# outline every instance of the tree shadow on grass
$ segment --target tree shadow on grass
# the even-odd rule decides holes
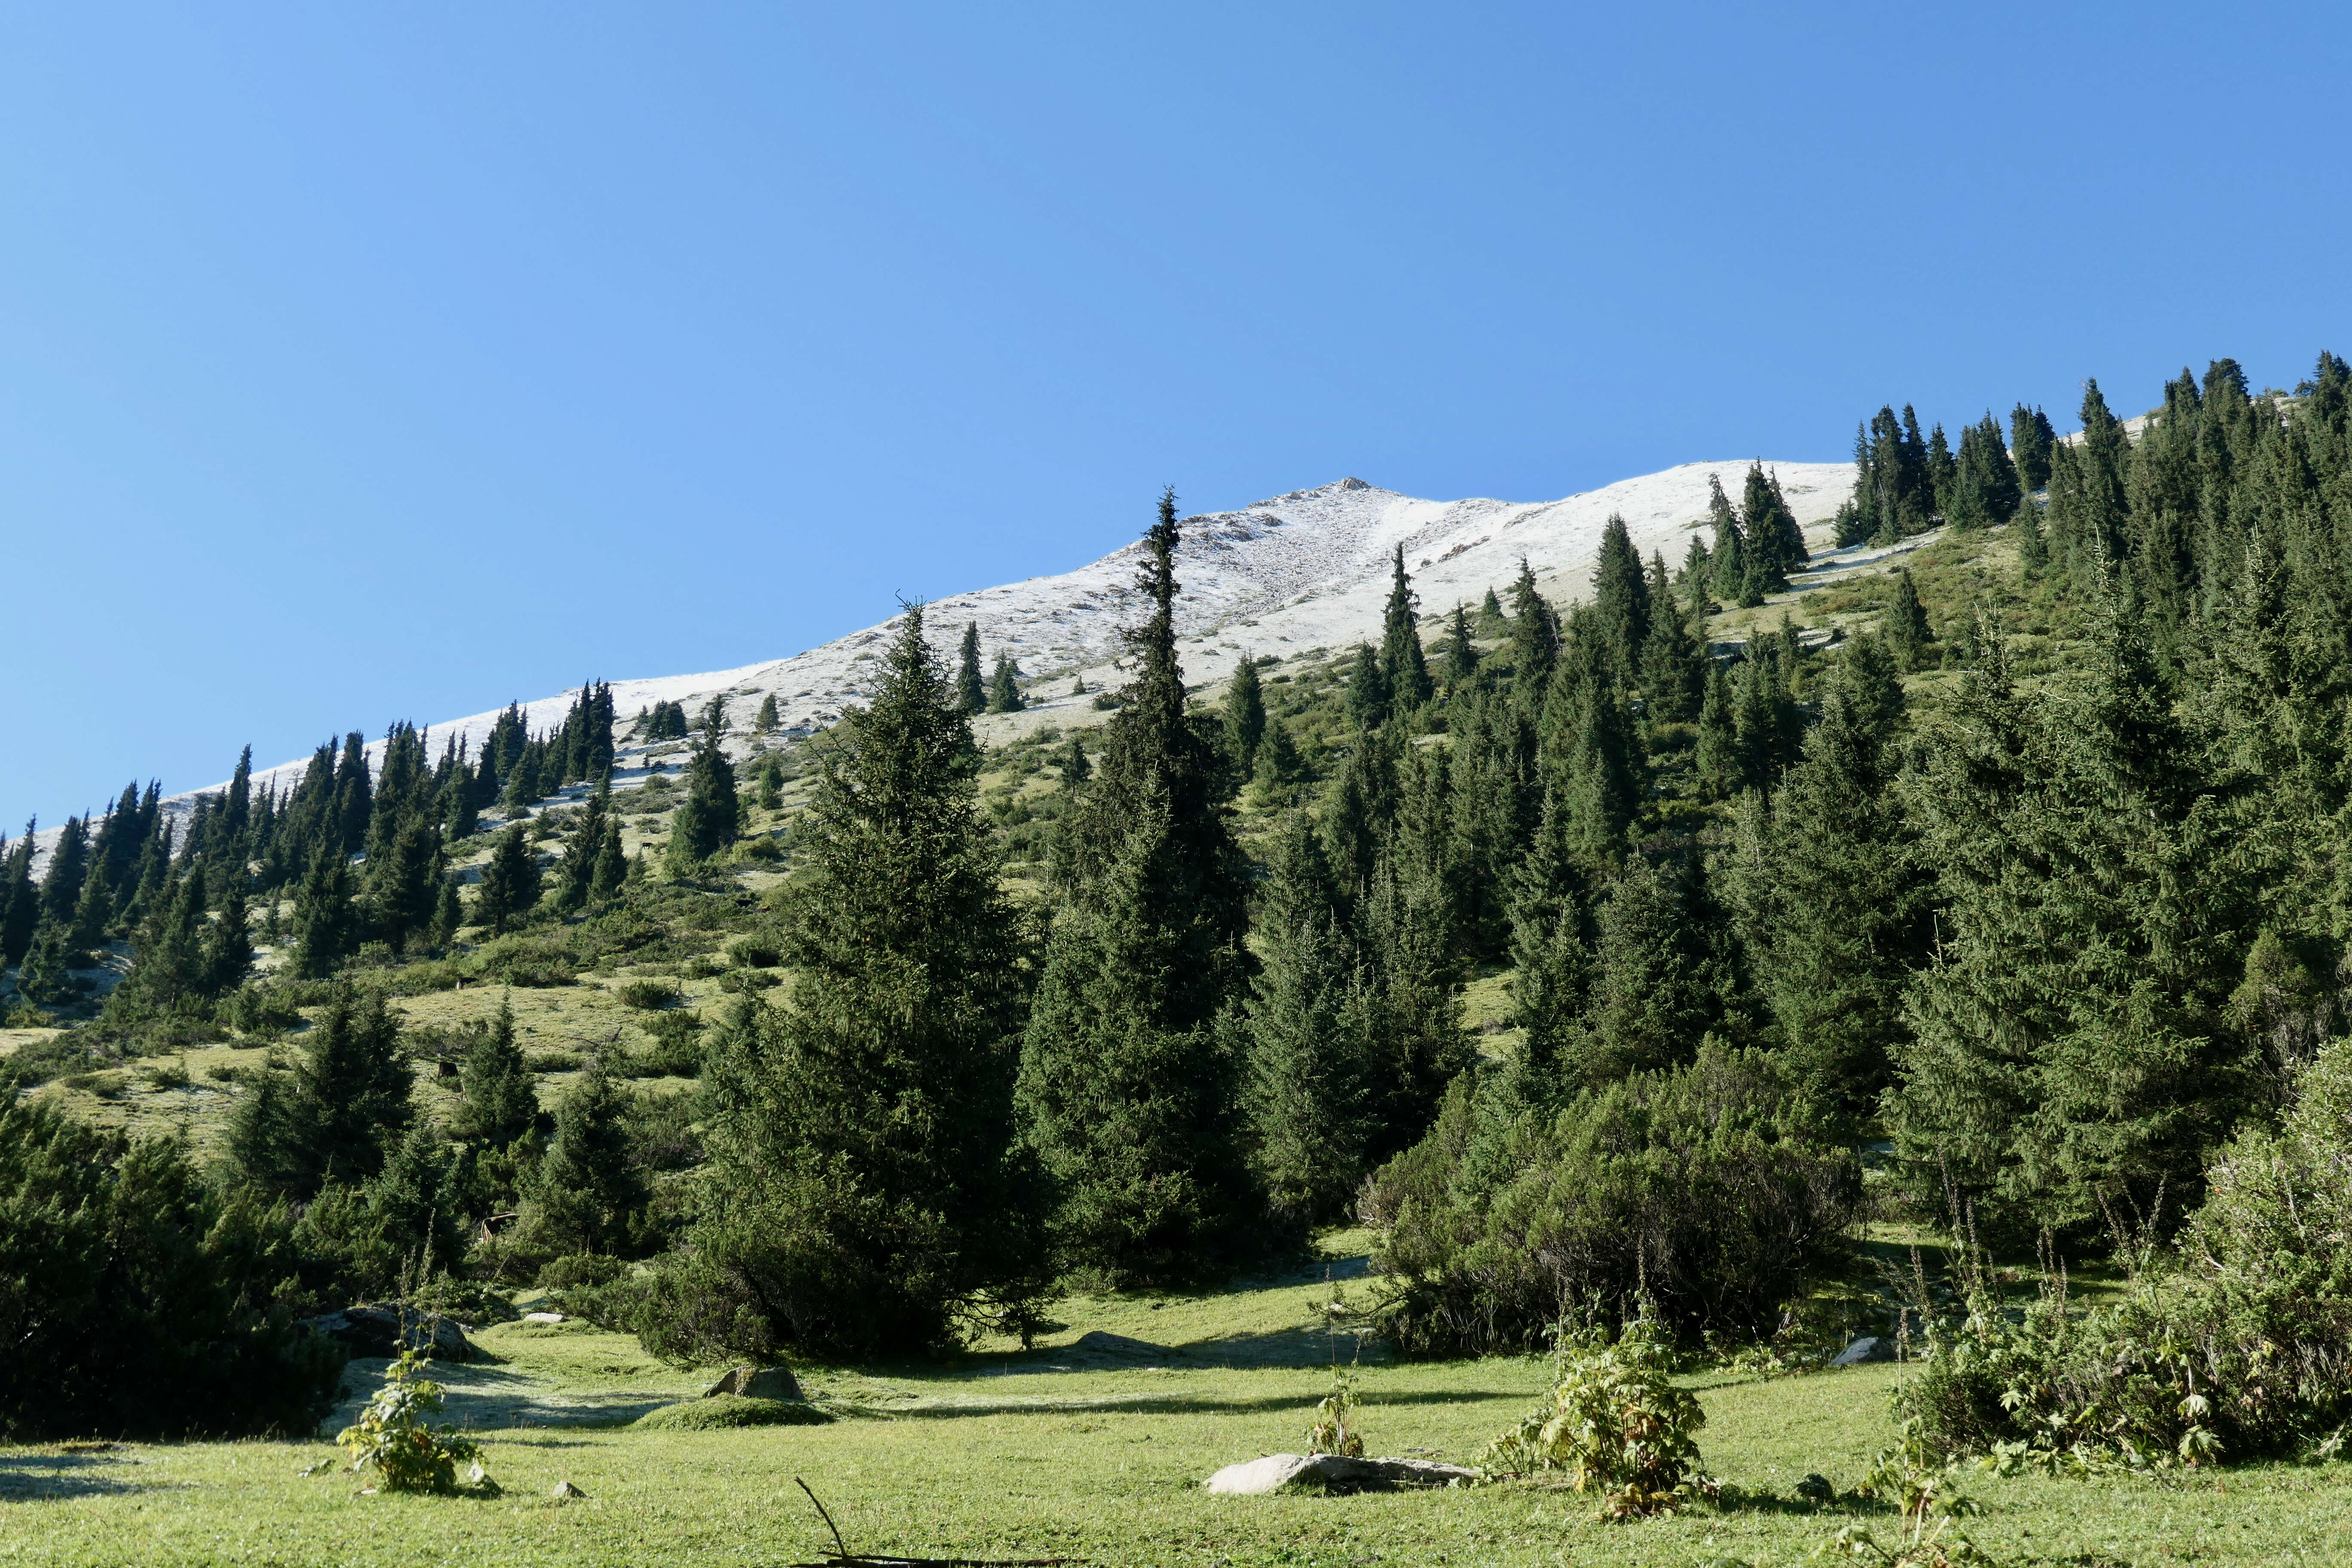
[[[446,1401],[440,1419],[474,1431],[526,1427],[612,1427],[626,1426],[651,1410],[677,1402],[678,1394],[637,1389],[583,1392],[564,1389],[539,1376],[478,1363],[435,1364],[430,1375],[446,1388]],[[388,1361],[366,1359],[351,1362],[346,1376],[346,1396],[325,1425],[331,1429],[352,1423],[381,1385]]]
[[[155,1484],[120,1479],[105,1472],[128,1461],[106,1454],[0,1454],[0,1501],[25,1501],[118,1494],[156,1489]]]
[[[1302,1389],[1297,1394],[1235,1397],[1211,1395],[1184,1397],[1163,1394],[1108,1394],[1096,1397],[1045,1396],[1034,1402],[978,1401],[864,1409],[842,1406],[827,1406],[845,1415],[867,1415],[893,1419],[955,1419],[977,1416],[1032,1415],[1049,1416],[1090,1413],[1178,1415],[1228,1414],[1313,1409],[1325,1391]],[[1516,1387],[1505,1390],[1467,1389],[1418,1393],[1369,1394],[1361,1398],[1366,1406],[1446,1405],[1525,1397],[1526,1390]]]

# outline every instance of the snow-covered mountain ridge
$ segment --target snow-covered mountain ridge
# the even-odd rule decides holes
[[[1475,605],[1488,586],[1505,588],[1526,558],[1549,598],[1563,603],[1583,597],[1606,519],[1622,513],[1636,547],[1679,564],[1690,532],[1706,523],[1710,475],[1738,498],[1745,460],[1687,464],[1550,502],[1515,503],[1486,499],[1438,502],[1404,496],[1352,478],[1181,521],[1179,628],[1186,676],[1192,684],[1222,683],[1244,651],[1283,658],[1340,647],[1379,634],[1393,550],[1401,544],[1424,614],[1447,610],[1458,600]],[[943,597],[926,607],[929,634],[950,658],[967,622],[978,624],[985,661],[1010,651],[1040,694],[1062,695],[1080,675],[1091,689],[1117,683],[1118,629],[1135,617],[1137,542],[1071,572]],[[691,710],[718,693],[729,694],[732,721],[746,725],[761,699],[773,695],[788,731],[820,729],[868,693],[868,670],[900,622],[898,616],[791,657],[722,671],[612,681],[615,708],[624,721],[655,701],[679,700]],[[1769,463],[1799,522],[1811,530],[1826,521],[1853,489],[1851,463]],[[490,732],[499,708],[430,726],[426,745],[435,755],[454,731],[476,747]],[[559,725],[577,689],[523,704],[533,731]],[[256,773],[285,791],[299,781],[305,758]],[[184,810],[202,790],[172,798]]]

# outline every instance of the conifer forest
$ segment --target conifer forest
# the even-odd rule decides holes
[[[1135,553],[1119,684],[1047,716],[1016,651],[908,607],[857,705],[812,734],[723,699],[625,711],[593,679],[551,729],[514,709],[476,746],[373,715],[280,782],[258,783],[250,749],[184,813],[142,778],[104,810],[0,840],[0,1434],[12,1443],[306,1440],[376,1381],[321,1324],[368,1303],[466,1325],[487,1347],[570,1324],[652,1369],[797,1368],[792,1409],[848,1433],[856,1379],[1064,1354],[1095,1302],[1138,1333],[1269,1279],[1313,1282],[1322,1302],[1297,1408],[1229,1448],[1244,1461],[1320,1409],[1317,1451],[1344,1456],[1353,1376],[1518,1377],[1549,1404],[1491,1447],[1447,1449],[1489,1488],[1552,1475],[1584,1515],[1763,1521],[1848,1507],[1903,1563],[1948,1563],[2005,1484],[2212,1491],[2216,1477],[2331,1475],[2352,1415],[2352,373],[2326,353],[2293,390],[2256,391],[2229,359],[2116,406],[2094,380],[2075,409],[1868,413],[1854,428],[1853,494],[1808,534],[1769,463],[1726,469],[1676,559],[1609,523],[1588,581],[1546,591],[1532,563],[1473,603],[1425,603],[1398,547],[1383,617],[1349,646],[1245,656],[1229,681],[1188,687],[1178,637],[1183,519],[1163,494]],[[1869,1375],[1870,1470],[1792,1455],[1772,1474],[1731,1475],[1662,1441],[1637,1475],[1571,1452],[1563,1411],[1603,1373],[1663,1410]],[[1135,1503],[1158,1561],[1265,1560]],[[1381,1443],[1418,1442],[1403,1394],[1368,1407]],[[1033,1552],[957,1525],[958,1561]],[[1824,1369],[1865,1340],[1892,1368]]]

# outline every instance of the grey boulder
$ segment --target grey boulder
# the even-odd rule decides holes
[[[1443,1487],[1456,1483],[1468,1484],[1479,1479],[1475,1469],[1423,1460],[1385,1458],[1372,1458],[1280,1454],[1226,1467],[1209,1478],[1204,1489],[1220,1495],[1267,1495],[1295,1487],[1342,1492]]]
[[[1874,1363],[1892,1362],[1895,1358],[1895,1347],[1892,1342],[1883,1337],[1864,1336],[1854,1340],[1828,1363],[1834,1368]]]
[[[453,1362],[475,1361],[478,1353],[457,1321],[400,1303],[373,1303],[350,1307],[305,1321],[313,1331],[342,1343],[354,1358],[394,1358],[404,1349],[415,1348],[427,1359]]]
[[[739,1367],[730,1370],[704,1391],[704,1398],[729,1394],[786,1403],[805,1403],[805,1397],[793,1373],[785,1367],[753,1368]]]

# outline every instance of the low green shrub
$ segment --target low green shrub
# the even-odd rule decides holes
[[[641,978],[630,980],[614,988],[614,995],[626,1006],[649,1011],[670,1007],[680,1000],[680,992],[674,983],[659,978]]]
[[[281,1286],[298,1272],[289,1210],[244,1192],[224,1195],[201,1177],[180,1142],[129,1140],[33,1103],[0,1107],[0,1434],[15,1441],[41,1436],[307,1434],[333,1405],[346,1355],[340,1346],[299,1326]]]
[[[678,1431],[706,1431],[767,1426],[826,1424],[835,1417],[813,1405],[728,1394],[719,1394],[659,1407],[632,1422],[634,1428]]]
[[[1474,1354],[1536,1345],[1564,1310],[1588,1321],[1622,1321],[1648,1309],[1676,1334],[1756,1338],[1771,1333],[1784,1304],[1843,1269],[1858,1184],[1853,1159],[1818,1129],[1810,1104],[1766,1054],[1708,1046],[1686,1068],[1633,1075],[1553,1110],[1522,1102],[1507,1073],[1467,1072],[1456,1079],[1428,1137],[1375,1173],[1361,1202],[1366,1216],[1383,1231],[1377,1247],[1385,1280],[1372,1313],[1381,1333],[1409,1355]]]
[[[1706,1488],[1696,1436],[1706,1418],[1696,1396],[1673,1384],[1674,1340],[1666,1327],[1643,1315],[1626,1324],[1621,1333],[1558,1327],[1551,1392],[1514,1428],[1498,1436],[1479,1458],[1480,1467],[1494,1475],[1520,1477],[1562,1471],[1576,1490],[1599,1494],[1601,1519],[1627,1519],[1671,1512]]]
[[[128,1080],[122,1072],[100,1070],[72,1074],[59,1080],[68,1089],[89,1093],[101,1099],[111,1099],[119,1096],[127,1089]]]
[[[239,1033],[248,1035],[273,1035],[298,1026],[303,1019],[289,994],[277,986],[249,983],[228,995],[221,1005],[220,1016],[226,1024]]]
[[[24,1043],[16,1051],[0,1060],[0,1090],[9,1091],[38,1085],[68,1074],[89,1068],[92,1060],[87,1046],[71,1033]]]
[[[1972,1248],[1965,1250],[1958,1314],[1927,1319],[1927,1364],[1897,1394],[1897,1408],[1940,1452],[1990,1454],[2003,1466],[2079,1472],[2207,1464],[2315,1451],[2352,1422],[2352,1039],[2327,1042],[2296,1083],[2296,1101],[2282,1131],[2242,1133],[2206,1172],[2207,1196],[2171,1249],[2146,1240],[2126,1247],[2134,1279],[2118,1301],[2078,1305],[2054,1266],[2021,1308],[2010,1302]]]
[[[760,937],[744,937],[733,942],[727,949],[727,956],[736,965],[748,968],[772,968],[781,964],[782,958],[782,950],[772,942]]]
[[[551,1290],[606,1285],[628,1277],[632,1267],[622,1258],[593,1254],[573,1254],[551,1259],[540,1268],[536,1283],[541,1289]]]
[[[579,1071],[583,1060],[576,1052],[558,1050],[545,1050],[527,1053],[526,1065],[535,1073],[559,1073]]]

